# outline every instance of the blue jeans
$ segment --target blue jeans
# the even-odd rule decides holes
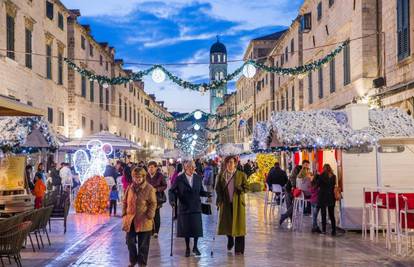
[[[318,228],[318,224],[317,220],[319,211],[320,208],[318,207],[317,203],[313,203],[311,204],[312,210],[312,228],[314,229]]]

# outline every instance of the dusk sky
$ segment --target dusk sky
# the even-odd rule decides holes
[[[116,49],[116,58],[123,59],[125,63],[132,62],[152,63],[208,62],[210,46],[215,42],[217,34],[227,48],[229,60],[241,59],[250,39],[262,36],[286,28],[297,15],[300,6],[303,0],[263,0],[259,1],[213,0],[201,0],[197,1],[183,0],[160,1],[136,0],[61,0],[70,9],[80,9],[82,15],[79,21],[83,24],[90,24],[94,38],[100,42],[107,42]],[[208,111],[209,107],[209,95],[200,96],[200,93],[182,89],[171,82],[155,84],[150,77],[145,79],[145,91],[156,94],[157,100],[164,101],[169,111],[189,112],[198,108]],[[208,64],[206,65],[169,66],[167,68],[175,74],[192,82],[203,82],[208,81]],[[123,67],[135,70],[146,68],[145,66],[127,64]],[[241,62],[229,64],[229,73],[239,66]],[[229,84],[230,91],[234,89],[234,83]]]

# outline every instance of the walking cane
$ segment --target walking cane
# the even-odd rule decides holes
[[[170,257],[174,256],[173,255],[173,239],[174,225],[174,221],[175,209],[176,205],[172,207],[171,225],[171,244]]]
[[[212,241],[213,243],[211,247],[211,253],[210,251],[211,257],[213,257],[214,251],[215,241],[217,228],[219,216],[219,207],[217,207],[217,213],[216,218],[214,231],[213,235],[213,239]]]

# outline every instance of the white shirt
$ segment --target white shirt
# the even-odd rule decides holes
[[[69,167],[65,166],[60,169],[59,174],[62,180],[62,185],[69,185],[73,186],[72,173]]]
[[[193,186],[193,175],[189,176],[186,174],[184,175],[186,176],[188,183],[189,183],[192,188]]]

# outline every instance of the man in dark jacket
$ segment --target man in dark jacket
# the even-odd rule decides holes
[[[283,188],[286,184],[288,180],[288,178],[286,172],[280,168],[280,165],[277,161],[274,165],[274,167],[270,170],[268,175],[267,177],[267,181],[266,181],[269,187],[269,190],[272,190],[272,186],[273,184],[277,184],[281,186]]]
[[[162,173],[158,171],[158,165],[155,161],[151,161],[148,163],[148,167],[147,182],[150,184],[156,189],[157,201],[157,207],[154,220],[154,227],[153,234],[154,238],[158,238],[158,235],[160,227],[160,209],[162,206],[163,202],[166,202],[166,196],[164,192],[165,191],[167,187],[167,182],[166,184],[165,178]]]
[[[57,170],[55,162],[51,162],[50,167],[50,175],[52,179],[52,182],[53,190],[60,190],[62,185],[62,180],[59,173],[59,170]]]

